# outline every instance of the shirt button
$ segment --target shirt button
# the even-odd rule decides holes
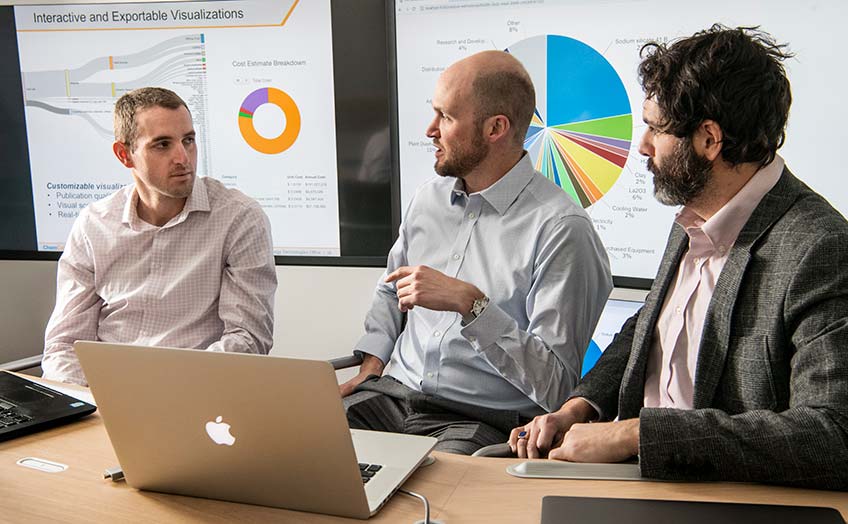
[[[460,259],[460,255],[458,254],[454,254],[452,258],[455,260],[459,260]]]
[[[469,337],[469,341],[473,343],[476,343],[477,340],[476,337]]]
[[[693,257],[693,261],[696,265],[697,264],[700,262],[700,258],[696,257],[694,259]]]
[[[473,212],[469,212],[471,213],[468,213],[468,217],[469,219],[473,219],[475,218],[475,214]]]
[[[434,337],[438,337],[441,336],[441,332],[439,331],[435,331],[433,334]]]
[[[427,375],[428,378],[433,378],[434,374],[432,372],[428,372]]]
[[[681,307],[677,306],[675,310],[677,314],[680,314],[682,310]]]

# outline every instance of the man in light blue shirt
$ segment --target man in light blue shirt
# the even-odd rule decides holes
[[[426,132],[436,148],[436,178],[420,186],[407,212],[365,322],[366,334],[354,348],[364,359],[358,375],[341,386],[351,427],[437,436],[439,450],[468,454],[483,446],[505,441],[514,423],[560,407],[579,379],[583,356],[612,285],[607,256],[587,214],[565,192],[534,169],[522,145],[534,110],[535,93],[529,76],[518,60],[506,53],[488,50],[451,65],[439,78],[433,99],[434,118]],[[385,364],[391,364],[382,378]]]

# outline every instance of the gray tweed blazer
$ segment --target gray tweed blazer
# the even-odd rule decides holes
[[[640,311],[629,320],[571,396],[583,396],[600,406],[604,419],[640,417],[640,465],[643,476],[674,480],[723,480],[762,482],[848,491],[848,221],[786,168],[775,187],[765,196],[743,228],[722,271],[706,315],[695,375],[693,410],[643,408],[643,394],[647,363],[658,314],[689,240],[682,228],[674,224],[652,289]]]

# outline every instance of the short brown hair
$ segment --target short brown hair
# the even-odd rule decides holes
[[[123,143],[132,151],[138,132],[136,118],[137,111],[151,107],[161,107],[169,109],[177,109],[184,106],[190,112],[186,103],[175,93],[167,89],[155,87],[144,87],[126,93],[117,100],[114,110],[114,131],[116,141]]]
[[[477,75],[473,82],[472,87],[476,103],[475,114],[478,125],[488,117],[501,114],[507,117],[510,123],[515,129],[514,139],[517,145],[523,146],[524,140],[535,110],[535,90],[529,75],[522,69],[518,71],[510,70],[502,71],[484,72]]]

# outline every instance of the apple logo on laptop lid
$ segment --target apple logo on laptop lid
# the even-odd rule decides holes
[[[214,422],[210,421],[206,423],[205,429],[210,438],[217,444],[231,446],[235,443],[235,437],[230,432],[230,424],[222,422],[222,416],[218,416]]]

